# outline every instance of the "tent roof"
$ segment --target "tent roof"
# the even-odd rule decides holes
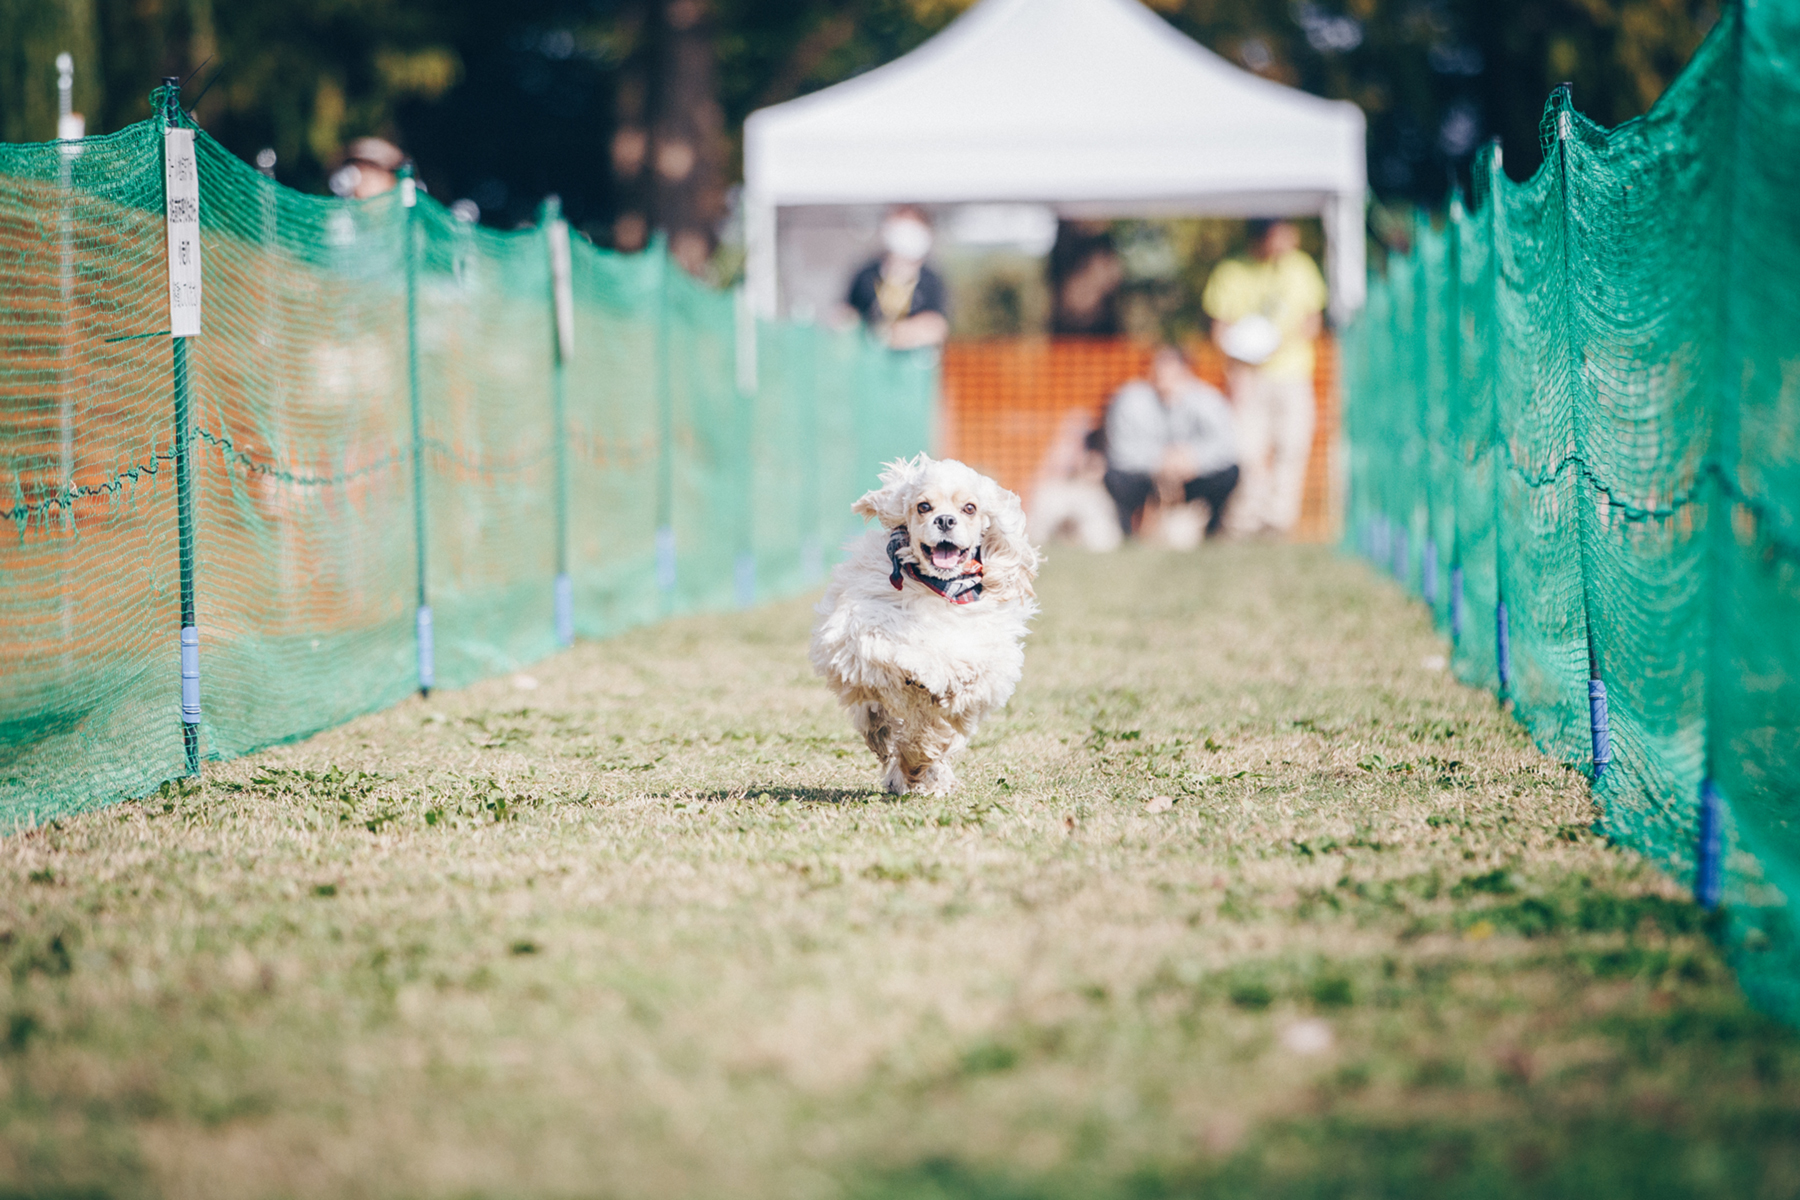
[[[983,0],[940,35],[886,66],[811,95],[753,113],[746,127],[746,189],[768,205],[1025,200],[1087,205],[1197,202],[1195,210],[1229,211],[1236,196],[1241,212],[1315,211],[1328,195],[1360,195],[1365,183],[1364,118],[1354,104],[1323,100],[1242,71],[1187,38],[1135,0]]]

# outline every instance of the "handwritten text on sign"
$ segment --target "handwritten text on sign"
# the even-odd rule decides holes
[[[198,336],[201,332],[202,280],[199,211],[199,183],[193,130],[172,128],[165,131],[164,161],[171,333],[175,337]]]

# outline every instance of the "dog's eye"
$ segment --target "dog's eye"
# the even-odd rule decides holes
[[[973,502],[967,503],[963,506],[963,512],[966,514],[973,515],[976,511],[976,506]]]
[[[920,502],[916,510],[921,513],[929,513],[932,509],[932,505],[928,502]]]

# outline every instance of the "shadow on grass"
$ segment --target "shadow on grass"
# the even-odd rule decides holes
[[[834,805],[896,801],[905,799],[875,788],[845,788],[811,787],[769,784],[753,784],[743,787],[670,794],[674,798],[712,803],[751,800],[768,800],[779,803],[829,804]]]
[[[1514,1197],[1550,1200],[1648,1200],[1789,1195],[1800,1170],[1788,1112],[1752,1110],[1678,1136],[1648,1121],[1591,1116],[1533,1127],[1519,1124],[1483,1129],[1457,1129],[1438,1126],[1378,1127],[1330,1118],[1278,1127],[1234,1155],[1209,1163],[1146,1168],[1108,1178],[1092,1170],[1035,1176],[992,1170],[941,1157],[850,1181],[846,1191],[855,1200],[1360,1200],[1495,1200]]]

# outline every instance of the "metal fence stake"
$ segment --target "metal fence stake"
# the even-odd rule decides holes
[[[553,613],[556,638],[561,646],[571,646],[574,640],[573,591],[569,568],[568,486],[566,395],[568,366],[574,353],[574,334],[571,249],[567,222],[561,218],[559,197],[551,196],[545,202],[545,226],[551,273],[555,342],[552,376],[552,444],[554,459],[555,580],[553,594]]]
[[[427,529],[423,448],[417,302],[417,187],[410,162],[400,169],[400,192],[403,209],[402,250],[405,265],[408,373],[414,512],[416,593],[415,633],[420,695],[428,697],[435,683],[434,627],[427,586]]]
[[[200,774],[200,724],[202,718],[195,588],[196,552],[191,457],[191,379],[188,338],[200,333],[201,280],[198,165],[193,143],[193,131],[182,127],[179,79],[165,76],[161,90],[162,160],[167,244],[174,422],[173,459],[177,498],[180,609],[179,658],[182,732],[186,771],[190,777]]]

